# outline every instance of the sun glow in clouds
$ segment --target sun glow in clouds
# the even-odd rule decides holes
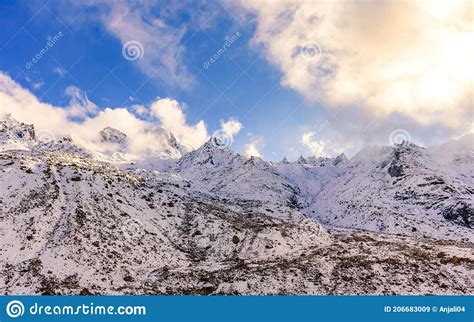
[[[467,116],[472,108],[472,93],[474,45],[471,1],[434,1],[408,2],[390,1],[386,2],[364,1],[306,1],[298,2],[264,1],[253,2],[241,1],[241,8],[255,16],[257,21],[257,31],[252,43],[262,48],[268,60],[283,71],[282,84],[296,90],[312,100],[322,101],[329,108],[360,106],[370,115],[380,118],[388,117],[394,113],[399,113],[423,125],[439,122],[450,127],[467,127]],[[297,49],[307,43],[316,43],[321,50],[321,54],[312,59],[305,58]]]

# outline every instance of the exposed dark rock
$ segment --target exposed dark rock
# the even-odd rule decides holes
[[[238,244],[240,241],[239,237],[235,235],[232,237],[232,241],[234,244]]]
[[[451,220],[456,222],[469,228],[474,228],[474,209],[467,203],[462,201],[458,203],[443,210],[442,213],[443,217],[449,220]]]
[[[123,280],[127,282],[133,282],[134,280],[135,279],[131,276],[129,275],[127,275],[123,277]]]
[[[403,175],[404,174],[402,165],[392,161],[388,169],[388,173],[389,173],[391,177],[399,177]]]

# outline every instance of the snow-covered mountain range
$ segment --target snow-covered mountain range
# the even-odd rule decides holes
[[[97,140],[111,148],[100,152],[85,150],[68,137],[56,139],[6,115],[0,122],[0,288],[1,294],[472,294],[474,290],[474,233],[474,170],[473,135],[435,147],[423,148],[409,143],[388,147],[367,147],[349,160],[344,154],[334,158],[301,157],[297,162],[270,163],[255,157],[247,158],[232,151],[213,138],[193,152],[178,143],[172,133],[167,133],[169,148],[161,155],[145,160],[127,161],[128,135],[112,128],[105,128],[97,134]]]

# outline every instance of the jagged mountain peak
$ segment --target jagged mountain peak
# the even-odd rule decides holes
[[[98,133],[100,140],[103,152],[111,155],[116,159],[124,159],[124,155],[128,150],[128,136],[123,132],[117,129],[110,127],[106,127]]]
[[[194,189],[201,191],[210,191],[217,198],[227,198],[231,200],[247,200],[259,204],[267,202],[273,205],[287,206],[292,198],[296,200],[297,190],[277,173],[276,169],[272,164],[257,157],[248,158],[219,145],[214,138],[212,138],[199,148],[183,156],[178,162],[174,170],[183,178],[191,183]]]
[[[334,158],[328,157],[321,157],[311,156],[307,158],[306,157],[306,161],[309,165],[314,166],[321,167],[330,166],[334,165]]]
[[[81,157],[92,157],[91,153],[85,149],[75,144],[70,136],[56,137],[54,133],[47,129],[36,131],[33,125],[23,123],[18,121],[9,114],[0,117],[0,150],[13,150],[34,151],[40,153],[44,151],[65,153],[72,154],[76,154]]]
[[[71,154],[83,158],[94,158],[94,153],[79,145],[75,143],[73,139],[69,136],[65,136],[57,138],[52,137],[48,138],[48,137],[42,142],[38,142],[38,147],[43,150],[48,151],[54,151],[59,153],[61,152]]]
[[[379,200],[384,203],[367,211],[368,216],[374,216],[374,209],[385,209],[385,204],[393,206],[385,211],[405,216],[395,209],[404,209],[405,205],[397,202],[413,199],[420,204],[427,205],[428,201],[418,202],[416,198],[424,198],[436,203],[432,210],[432,217],[439,221],[439,217],[451,218],[459,215],[471,225],[473,207],[453,207],[461,202],[472,205],[468,198],[472,192],[472,158],[471,150],[455,157],[451,163],[443,164],[439,162],[439,153],[451,154],[451,150],[457,153],[469,145],[472,139],[472,135],[436,148],[425,148],[405,142],[399,145],[366,147],[350,160],[343,154],[333,158],[300,157],[297,162],[274,164],[255,157],[247,158],[232,151],[217,138],[211,138],[199,148],[186,154],[179,159],[169,159],[170,163],[160,169],[166,176],[176,176],[186,181],[199,191],[207,191],[217,198],[223,198],[266,202],[276,205],[292,204],[302,208],[309,207],[309,215],[314,208],[315,213],[324,213],[329,217],[332,211],[340,214],[335,217],[351,217],[343,213],[355,213],[350,205],[357,202],[353,199],[360,196],[360,186],[364,187],[362,191],[367,192],[364,205],[375,203],[373,196],[380,195]],[[10,116],[3,123],[3,133],[15,133],[7,129],[18,129],[26,131],[24,137],[35,137],[34,127],[15,121]],[[45,150],[50,150],[77,153],[82,151],[68,138],[45,145]],[[105,128],[102,132],[102,136],[114,142],[122,142],[126,135],[112,128]],[[168,136],[171,149],[175,150],[179,143],[172,133],[167,132],[163,129],[155,129]],[[149,169],[154,167],[145,168],[138,163],[136,168]],[[360,216],[365,215],[364,206],[360,211]],[[341,203],[347,206],[336,210]],[[458,166],[453,168],[454,160]]]
[[[214,167],[220,165],[225,165],[231,162],[232,159],[236,157],[240,157],[238,154],[230,150],[227,146],[223,145],[221,140],[217,138],[212,137],[205,143],[201,147],[186,154],[177,162],[178,167],[181,168],[196,165],[202,165],[206,164],[209,166]]]
[[[126,134],[119,130],[111,127],[106,127],[100,131],[99,134],[102,142],[112,143],[117,144],[126,144],[126,142],[128,138]]]
[[[457,166],[463,166],[468,165],[474,161],[474,133],[469,133],[456,140],[451,140],[443,144],[429,147],[428,149],[433,158],[435,158],[438,163],[443,165],[454,164]],[[474,170],[467,168],[466,171],[469,172],[474,172]]]
[[[282,164],[289,164],[289,162],[286,156],[284,156],[284,158],[279,162]]]
[[[179,152],[181,156],[191,151],[192,151],[192,147],[187,146],[178,142],[178,141],[174,135],[173,133],[169,132],[168,143],[171,148],[174,149]]]
[[[27,124],[20,122],[13,118],[11,114],[4,114],[0,116],[0,144],[21,144],[30,143],[35,140],[35,130],[33,125]]]
[[[256,156],[250,156],[247,161],[246,164],[248,164],[256,166],[270,167],[271,165],[269,162],[265,161],[261,158]]]
[[[341,153],[334,159],[333,164],[337,166],[341,166],[347,164],[347,163],[349,160],[345,154],[343,153]]]
[[[78,293],[82,290],[96,294],[137,293],[164,294],[251,294],[283,292],[321,294],[328,292],[384,293],[389,285],[401,293],[438,292],[440,287],[431,282],[429,291],[423,281],[442,273],[443,292],[470,293],[473,279],[467,273],[471,265],[474,218],[472,178],[466,171],[474,160],[466,159],[464,168],[437,164],[429,150],[410,146],[375,147],[367,149],[350,161],[342,154],[335,158],[302,158],[305,163],[272,163],[256,158],[246,158],[211,140],[199,148],[181,157],[175,167],[174,158],[169,168],[157,170],[148,168],[122,169],[113,162],[104,162],[78,154],[67,154],[75,146],[70,138],[61,138],[29,153],[0,151],[0,180],[6,189],[0,189],[3,218],[0,245],[4,255],[0,268],[0,287],[5,293],[26,292],[49,294]],[[427,267],[426,274],[408,287],[406,281],[420,267]],[[387,173],[392,161],[402,165],[404,174],[392,177]],[[179,141],[165,130],[173,147]],[[459,268],[452,271],[451,260]],[[367,268],[373,278],[367,279]],[[327,231],[319,222],[331,228]],[[242,278],[251,282],[242,284]]]
[[[167,142],[168,147],[165,151],[171,156],[176,157],[180,157],[193,150],[194,149],[190,146],[184,143],[179,141],[173,133],[169,131],[162,128],[154,128],[153,132],[154,131],[160,133],[164,136]]]
[[[380,164],[380,168],[384,168],[388,163],[388,174],[392,177],[400,177],[408,173],[409,169],[419,169],[424,168],[425,159],[427,158],[426,149],[412,143],[406,142],[402,142],[404,143],[394,145],[390,154]]]
[[[297,161],[298,163],[304,165],[302,164],[307,164],[307,160],[302,156],[304,155],[300,155]]]
[[[423,151],[427,149],[423,147],[415,144],[411,142],[404,142],[399,144],[394,144],[393,147],[394,154],[403,154],[401,153],[408,154],[418,154]]]
[[[210,151],[218,151],[223,150],[227,152],[232,152],[228,147],[226,144],[225,140],[219,137],[212,137],[204,143],[199,149]]]

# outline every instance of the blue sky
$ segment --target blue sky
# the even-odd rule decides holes
[[[22,87],[27,89],[43,102],[66,108],[72,103],[66,89],[72,85],[100,109],[124,107],[135,113],[132,106],[142,105],[148,108],[158,97],[174,99],[182,105],[189,126],[204,120],[209,135],[220,128],[220,120],[237,119],[244,127],[235,135],[231,149],[244,154],[248,144],[255,142],[262,156],[269,160],[278,160],[286,155],[295,160],[301,154],[333,155],[342,151],[352,153],[366,143],[389,144],[389,135],[398,129],[406,131],[412,140],[419,144],[441,141],[469,131],[469,124],[460,124],[457,119],[447,125],[435,117],[435,110],[423,110],[432,103],[416,92],[417,106],[387,103],[387,93],[368,87],[362,69],[355,74],[342,59],[332,62],[330,57],[317,64],[313,61],[304,61],[305,51],[312,55],[311,49],[322,55],[334,46],[318,33],[306,39],[305,29],[299,30],[282,17],[280,25],[265,25],[266,8],[246,5],[236,6],[229,2],[163,1],[153,4],[147,1],[117,1],[114,7],[103,1],[66,2],[44,1],[2,1],[0,5],[0,69]],[[143,48],[143,57],[134,61],[125,59],[122,50],[126,42],[138,39]],[[223,47],[227,38],[239,35],[219,58],[206,69],[204,64]],[[56,37],[56,41],[36,63],[27,65],[48,43],[48,37]],[[420,64],[425,54],[420,48],[410,48],[412,55],[421,59],[409,63]],[[341,88],[352,81],[359,87],[350,95]],[[282,13],[293,12],[292,20],[300,12],[282,5],[278,9]],[[294,40],[290,35],[299,35],[301,40],[286,52],[281,52]],[[456,93],[442,98],[456,103],[461,100]],[[473,105],[460,107],[459,120]],[[469,81],[464,76],[457,87],[462,88]],[[140,118],[159,123],[157,119],[135,114]],[[376,47],[374,54],[386,54],[383,48]],[[314,7],[300,8],[302,13],[311,11]],[[426,119],[419,119],[420,112],[427,115]],[[440,40],[441,45],[453,45]],[[368,60],[372,53],[364,52]],[[333,97],[326,97],[328,93],[335,93]],[[367,69],[380,67],[368,65]],[[339,77],[344,81],[335,83]],[[360,35],[353,33],[353,39]],[[370,34],[365,41],[371,41]]]
[[[219,18],[217,25],[202,29],[189,29],[183,38],[186,52],[184,61],[194,82],[186,88],[164,82],[160,77],[150,77],[137,68],[136,62],[125,60],[122,54],[122,42],[110,34],[98,23],[83,24],[85,17],[95,8],[86,8],[84,12],[77,11],[78,16],[75,21],[61,18],[63,12],[53,3],[36,3],[6,1],[1,4],[0,18],[3,28],[0,38],[0,70],[6,72],[20,84],[35,94],[43,101],[59,106],[67,106],[69,98],[65,93],[65,88],[72,85],[85,91],[89,99],[100,107],[126,107],[136,104],[148,104],[158,97],[170,97],[186,104],[186,112],[189,123],[193,124],[202,119],[206,122],[210,132],[219,128],[219,120],[235,117],[245,126],[235,138],[231,148],[243,154],[245,145],[253,138],[263,137],[262,152],[266,159],[281,159],[291,147],[295,147],[303,130],[322,123],[325,119],[321,110],[315,103],[309,103],[292,90],[280,85],[280,72],[274,68],[249,45],[255,26],[250,22],[241,23],[225,11]],[[60,32],[64,34],[40,61],[28,69],[24,66],[46,45],[48,35],[53,37]],[[221,57],[206,70],[203,65],[225,44],[225,37],[238,32],[242,34]],[[187,17],[176,17],[178,25]],[[301,153],[309,154],[307,150],[301,149]],[[145,46],[144,55],[148,52]]]

